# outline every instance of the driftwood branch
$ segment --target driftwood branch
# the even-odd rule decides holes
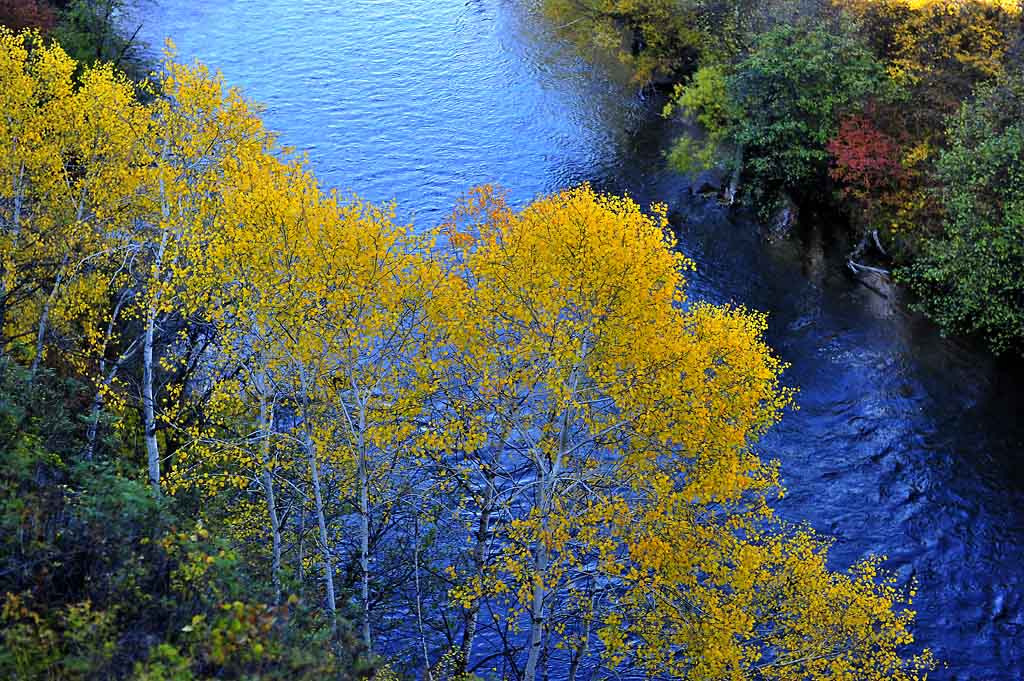
[[[855,275],[865,271],[874,273],[888,277],[891,276],[891,272],[888,270],[865,265],[856,262],[851,258],[847,260],[847,265]]]

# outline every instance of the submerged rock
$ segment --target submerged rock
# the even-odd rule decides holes
[[[799,217],[799,208],[792,198],[787,194],[782,194],[779,201],[780,206],[773,216],[768,225],[769,232],[768,237],[773,239],[778,238],[784,238],[790,235],[792,231],[798,223]]]
[[[717,168],[703,171],[696,175],[690,185],[690,192],[693,194],[707,197],[720,195],[724,190],[726,179],[725,171]]]

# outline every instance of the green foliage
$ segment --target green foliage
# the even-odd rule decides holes
[[[641,83],[677,81],[665,114],[679,112],[703,128],[703,134],[684,134],[665,155],[669,167],[687,174],[714,167],[735,171],[727,196],[731,202],[738,187],[766,220],[789,202],[832,201],[836,210],[846,214],[854,242],[872,232],[883,241],[886,257],[905,268],[901,276],[923,297],[920,306],[948,332],[982,335],[997,353],[1019,345],[1024,329],[1021,317],[1019,207],[1012,179],[997,190],[993,184],[1013,167],[1016,141],[1013,126],[983,118],[986,131],[971,130],[962,122],[947,130],[946,120],[961,110],[976,89],[1021,66],[1024,29],[1018,0],[733,0],[538,0],[557,30],[587,54],[615,53]]]
[[[680,2],[673,0],[540,0],[542,10],[552,21],[560,33],[571,41],[586,55],[595,51],[613,54],[629,68],[635,82],[646,83],[658,79],[676,77],[691,68],[706,36],[697,23],[696,3]]]
[[[678,109],[695,119],[712,139],[720,140],[735,121],[738,113],[730,98],[728,90],[727,70],[724,66],[716,64],[702,67],[696,71],[687,85],[676,87],[673,99],[664,107],[663,114],[668,116]]]
[[[191,661],[186,657],[173,645],[162,643],[154,647],[146,661],[136,663],[132,677],[132,681],[194,681],[195,677],[191,670]]]
[[[293,597],[283,606],[270,605],[267,579],[252,572],[221,532],[213,532],[205,525],[181,521],[199,513],[186,499],[156,498],[136,467],[127,473],[104,455],[88,461],[82,457],[84,424],[71,413],[88,403],[83,385],[43,372],[30,381],[27,371],[5,359],[0,361],[0,677],[28,681],[90,681],[131,676],[138,681],[353,679],[371,676],[375,667],[345,629],[335,635],[319,609]]]
[[[8,593],[0,614],[3,632],[0,636],[0,673],[5,673],[5,678],[26,679],[58,679],[72,681],[87,681],[106,668],[114,654],[115,641],[114,611],[95,611],[89,601],[67,605],[59,611],[41,614],[27,605],[21,597]]]
[[[714,167],[719,161],[719,151],[736,122],[738,114],[728,91],[727,69],[723,66],[716,64],[699,68],[685,86],[677,84],[673,97],[662,111],[666,117],[680,111],[700,125],[706,137],[701,140],[685,135],[676,140],[668,155],[669,165],[678,172],[691,173]]]
[[[718,147],[709,140],[703,140],[687,135],[682,135],[676,139],[666,156],[669,166],[679,173],[692,174],[715,167],[718,157]]]
[[[1024,74],[1017,70],[994,83],[980,87],[973,101],[965,103],[950,123],[948,148],[942,151],[938,165],[943,187],[942,200],[948,216],[941,234],[924,239],[920,259],[901,273],[922,297],[920,307],[948,332],[964,332],[984,337],[996,353],[1024,346]]]
[[[132,46],[131,40],[125,38],[119,31],[119,23],[128,4],[124,0],[72,0],[61,14],[61,18],[54,31],[54,35],[68,54],[81,64],[91,64],[97,62],[107,62],[120,63],[124,58]]]
[[[817,27],[779,26],[759,36],[754,52],[739,64],[735,73],[729,80],[729,92],[742,113],[733,134],[733,141],[744,148],[746,173],[762,191],[783,190],[798,193],[825,181],[828,167],[827,143],[836,135],[840,115],[862,107],[864,101],[882,93],[884,70],[865,45],[850,32]]]

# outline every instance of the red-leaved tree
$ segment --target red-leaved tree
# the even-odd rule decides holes
[[[28,28],[38,29],[44,33],[52,30],[56,23],[56,13],[52,5],[44,0],[0,0],[0,23],[16,31]]]
[[[892,187],[899,181],[903,171],[900,159],[900,147],[894,139],[877,128],[870,118],[864,115],[854,115],[843,118],[837,136],[829,143],[827,148],[834,160],[830,174],[832,178],[841,184],[845,195],[865,199]]]

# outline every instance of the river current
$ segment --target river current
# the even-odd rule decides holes
[[[777,507],[786,519],[805,522],[835,539],[831,563],[839,569],[870,553],[888,555],[887,566],[918,585],[916,638],[947,663],[932,678],[987,681],[1024,678],[1024,413],[1020,371],[1000,366],[980,353],[939,338],[933,329],[894,301],[848,278],[842,270],[841,247],[811,236],[766,244],[752,220],[690,195],[687,180],[665,170],[663,154],[673,132],[652,101],[600,68],[590,67],[552,37],[520,0],[159,0],[141,5],[141,35],[155,50],[172,37],[182,58],[198,58],[221,71],[249,97],[266,105],[265,119],[286,144],[306,152],[323,183],[377,202],[396,200],[400,217],[428,227],[438,223],[464,191],[481,182],[502,185],[519,205],[539,194],[587,181],[603,189],[627,192],[642,203],[667,202],[679,227],[680,247],[699,267],[691,278],[690,297],[741,304],[770,314],[769,342],[789,365],[785,381],[799,388],[798,404],[762,443],[764,456],[779,459],[788,495]]]

